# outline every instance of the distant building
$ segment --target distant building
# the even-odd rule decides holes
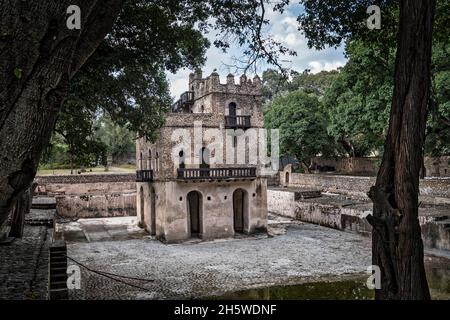
[[[161,128],[158,140],[154,144],[141,138],[137,142],[137,214],[140,225],[163,242],[177,242],[196,237],[204,239],[231,237],[238,233],[250,234],[257,232],[265,232],[267,227],[267,181],[261,176],[260,167],[250,161],[253,152],[260,152],[259,147],[260,137],[250,143],[250,132],[255,132],[263,127],[261,83],[257,76],[251,80],[244,75],[240,77],[239,84],[235,84],[234,76],[228,74],[226,84],[221,84],[216,71],[206,78],[198,71],[189,75],[189,88],[173,106],[171,112],[167,116],[165,125]]]

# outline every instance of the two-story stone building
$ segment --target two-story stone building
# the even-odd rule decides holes
[[[238,233],[250,234],[257,232],[265,232],[267,227],[267,180],[260,176],[260,165],[253,160],[260,152],[261,137],[255,134],[263,129],[261,83],[257,75],[251,80],[242,75],[237,85],[233,75],[228,75],[226,84],[221,84],[218,73],[214,72],[206,78],[202,77],[201,70],[189,76],[189,88],[173,106],[171,112],[167,114],[166,123],[160,130],[158,139],[154,144],[142,138],[137,141],[137,212],[139,224],[163,242],[177,242],[196,237],[203,239],[231,237]]]

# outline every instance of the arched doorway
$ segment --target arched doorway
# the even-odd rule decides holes
[[[242,189],[236,189],[233,194],[233,211],[234,229],[235,233],[243,233],[245,229],[245,218],[247,215],[247,192]]]
[[[285,185],[288,186],[289,184],[289,180],[290,176],[289,178],[289,172],[286,172],[285,175]]]
[[[196,191],[192,191],[188,193],[187,198],[188,223],[188,224],[191,237],[200,237],[202,232],[202,223],[201,219],[202,215],[202,196],[200,192]]]
[[[151,235],[155,235],[156,233],[156,195],[155,190],[152,186],[150,195],[151,207],[150,217],[151,219],[151,226],[150,231]]]
[[[145,226],[144,214],[145,212],[144,208],[145,206],[144,191],[142,186],[141,186],[139,194],[140,194],[140,206],[139,219],[138,223],[139,227],[144,228]]]

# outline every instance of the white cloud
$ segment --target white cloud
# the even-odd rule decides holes
[[[342,61],[312,61],[310,62],[309,63],[310,69],[312,73],[317,73],[324,70],[327,71],[334,70],[345,65]]]
[[[283,57],[284,65],[298,71],[302,71],[309,68],[313,74],[325,70],[329,71],[345,65],[346,61],[342,48],[336,49],[330,48],[319,51],[307,47],[307,40],[298,29],[297,17],[302,8],[297,4],[291,4],[282,14],[270,10],[266,10],[266,17],[271,21],[266,31],[272,35],[273,39],[282,43],[287,47],[297,52],[297,56],[289,56]],[[232,56],[239,56],[240,51],[239,48],[232,48],[229,52],[225,54],[220,50],[212,46],[206,53],[207,61],[203,69],[204,76],[208,75],[216,68],[223,81],[227,74],[234,71],[225,65],[232,64]],[[188,80],[189,70],[181,70],[174,75],[169,73],[170,88],[172,96],[177,97],[183,92],[188,89]],[[215,34],[212,33],[207,36],[211,40],[215,39]],[[259,71],[260,72],[271,66],[265,65],[265,68]]]

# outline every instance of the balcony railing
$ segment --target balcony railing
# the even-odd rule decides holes
[[[256,167],[237,167],[233,168],[187,168],[189,169],[181,168],[177,168],[177,178],[185,180],[206,180],[229,179],[252,178],[256,178]]]
[[[188,111],[187,108],[191,105],[193,104],[194,98],[194,92],[192,91],[186,91],[180,95],[180,99],[173,104],[172,106],[172,110],[173,112],[177,112]]]
[[[244,115],[239,115],[237,116],[225,116],[225,128],[230,129],[246,129],[251,127],[250,120],[250,116]]]
[[[153,170],[137,170],[136,173],[136,182],[149,182],[153,181]]]

